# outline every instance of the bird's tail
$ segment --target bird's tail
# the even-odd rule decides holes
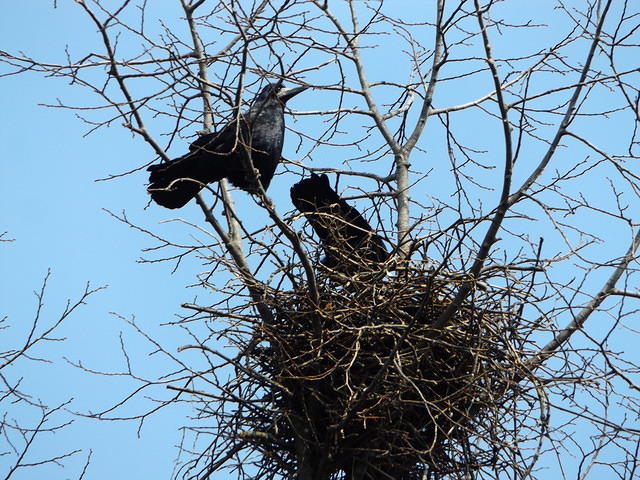
[[[190,153],[166,163],[151,165],[148,169],[150,173],[148,191],[155,202],[164,207],[172,209],[180,208],[187,204],[206,184],[220,180],[227,176],[218,163],[214,169],[210,158],[208,163],[206,156],[195,153]]]

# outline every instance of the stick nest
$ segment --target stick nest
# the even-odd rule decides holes
[[[426,470],[443,474],[490,464],[496,453],[469,443],[485,437],[500,435],[500,409],[515,359],[509,356],[507,344],[509,316],[502,312],[491,293],[475,295],[473,302],[462,306],[444,329],[437,330],[433,326],[453,297],[456,282],[426,271],[410,270],[392,276],[372,273],[347,280],[326,279],[322,286],[320,304],[313,306],[305,290],[277,294],[272,303],[276,321],[262,327],[261,342],[251,353],[253,368],[270,381],[264,385],[265,396],[261,399],[269,406],[249,419],[252,434],[246,433],[246,439],[258,445],[264,453],[264,469],[291,473],[314,472],[312,478],[419,479]]]

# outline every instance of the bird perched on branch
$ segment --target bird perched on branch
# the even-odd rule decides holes
[[[322,242],[326,255],[322,262],[327,267],[346,273],[360,268],[364,263],[383,262],[388,258],[388,253],[380,236],[375,233],[370,225],[364,217],[337,194],[330,186],[328,177],[324,174],[320,175],[312,174],[312,176],[304,179],[294,185],[290,191],[291,198],[294,205],[307,219]]]
[[[168,162],[150,166],[150,183],[148,191],[155,202],[164,207],[173,209],[182,207],[192,199],[205,185],[226,178],[235,186],[250,192],[255,191],[255,177],[249,166],[249,159],[259,174],[260,183],[266,191],[281,158],[285,130],[284,117],[284,105],[290,99],[307,88],[305,87],[285,89],[280,81],[265,86],[254,99],[248,111],[241,113],[238,120],[230,121],[221,131],[203,135],[190,145],[189,153]]]

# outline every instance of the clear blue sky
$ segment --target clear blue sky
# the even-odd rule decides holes
[[[89,375],[66,363],[80,361],[88,368],[116,373],[127,367],[120,349],[120,331],[132,356],[134,370],[151,378],[164,372],[163,363],[149,354],[153,349],[118,316],[135,319],[137,324],[173,350],[190,339],[177,328],[159,326],[173,319],[181,303],[195,301],[203,290],[188,287],[205,267],[189,258],[173,273],[170,263],[138,263],[144,249],[156,244],[147,236],[118,222],[103,209],[119,214],[124,210],[132,222],[169,236],[182,244],[192,240],[188,227],[160,222],[177,217],[202,224],[202,215],[194,203],[177,213],[154,207],[145,210],[148,198],[145,191],[146,173],[138,172],[115,181],[98,182],[94,180],[142,165],[154,157],[149,147],[116,124],[83,138],[89,127],[70,111],[41,107],[40,103],[54,104],[59,97],[69,104],[81,106],[91,102],[86,91],[61,79],[46,78],[34,72],[0,79],[0,189],[2,193],[0,233],[6,230],[13,242],[0,244],[0,262],[3,274],[0,280],[0,318],[7,314],[11,328],[2,332],[2,348],[18,345],[30,326],[37,304],[33,291],[39,289],[46,272],[52,270],[41,320],[43,327],[56,319],[65,308],[66,299],[77,299],[87,284],[109,287],[89,299],[56,333],[66,341],[49,343],[31,353],[53,362],[22,362],[18,375],[25,375],[22,388],[52,406],[73,398],[69,410],[82,413],[108,408],[134,385],[125,377]],[[56,466],[43,468],[41,478],[74,478],[89,449],[94,450],[88,479],[138,478],[170,478],[186,410],[181,406],[165,408],[147,421],[137,436],[137,422],[102,422],[75,416],[74,424],[52,436],[43,436],[33,447],[33,460],[80,448],[85,450],[63,470]],[[87,43],[102,51],[95,31],[73,1],[58,1],[58,9],[52,9],[52,2],[31,1],[6,3],[0,21],[0,48],[14,53],[22,50],[37,59],[63,63],[66,44],[76,53]],[[609,125],[591,133],[598,140],[615,147],[616,127]],[[281,212],[289,211],[288,188],[269,190]],[[140,397],[125,412],[141,413],[153,406],[150,401]],[[592,184],[580,186],[595,199],[605,193],[595,178]],[[326,107],[311,92],[305,106],[312,110]],[[149,393],[162,399],[170,396],[161,385]],[[624,250],[625,239],[608,245],[609,251]],[[32,471],[26,470],[14,478],[34,479]],[[538,38],[526,37],[521,40],[534,48]],[[294,176],[275,178],[288,187]],[[472,92],[448,92],[470,100]],[[602,234],[616,227],[603,224]],[[4,471],[5,457],[0,456],[0,471]],[[469,130],[482,130],[485,125],[472,125]],[[427,184],[436,192],[437,181]],[[382,72],[389,65],[379,65]]]
[[[120,214],[125,208],[131,219],[155,228],[160,221],[171,218],[157,208],[146,210],[145,174],[139,173],[115,182],[94,182],[99,178],[136,166],[152,158],[150,150],[117,125],[83,139],[88,128],[70,112],[43,108],[38,103],[55,103],[58,96],[73,104],[86,104],[87,96],[81,88],[69,86],[68,82],[45,78],[35,73],[1,79],[0,166],[2,231],[15,242],[0,244],[0,264],[4,273],[0,282],[1,313],[8,316],[12,328],[2,332],[2,347],[17,346],[27,333],[35,314],[36,300],[33,291],[38,289],[48,269],[52,271],[41,321],[43,327],[56,319],[65,308],[66,298],[77,299],[89,281],[92,286],[108,285],[67,321],[55,335],[68,340],[36,349],[32,355],[48,357],[53,363],[23,362],[15,375],[25,375],[23,389],[51,406],[73,398],[70,409],[81,413],[107,408],[130,388],[132,383],[121,377],[100,377],[82,373],[62,360],[81,361],[90,369],[121,372],[125,366],[119,343],[119,332],[124,331],[128,349],[135,353],[134,368],[154,376],[154,359],[147,356],[150,348],[110,311],[128,317],[135,315],[138,324],[175,348],[180,343],[178,331],[167,335],[158,324],[172,320],[181,302],[193,300],[197,292],[185,288],[200,268],[188,262],[173,275],[166,264],[140,264],[141,249],[152,245],[150,239],[114,220],[103,208]],[[85,452],[63,469],[51,467],[39,471],[39,478],[69,478],[77,475],[89,448],[94,451],[88,478],[169,478],[177,452],[175,448],[185,413],[174,408],[160,413],[144,426],[138,439],[136,423],[100,422],[76,417],[72,426],[36,441],[31,457],[32,461],[81,447]],[[51,2],[26,2],[4,5],[0,23],[0,45],[11,52],[22,50],[38,58],[62,61],[65,47],[97,40],[93,29],[73,2],[61,1],[57,9],[51,8]],[[35,471],[27,469],[15,478],[32,479]],[[136,403],[138,414],[151,405],[147,400]],[[0,457],[0,471],[5,471],[4,463],[10,456]],[[158,388],[157,395],[166,396],[163,386]],[[193,208],[192,219],[201,220]]]

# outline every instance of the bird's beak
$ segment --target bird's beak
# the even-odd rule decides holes
[[[301,86],[303,87],[289,88],[284,88],[279,90],[277,94],[278,98],[284,103],[285,103],[290,99],[296,95],[307,89],[308,87]]]

